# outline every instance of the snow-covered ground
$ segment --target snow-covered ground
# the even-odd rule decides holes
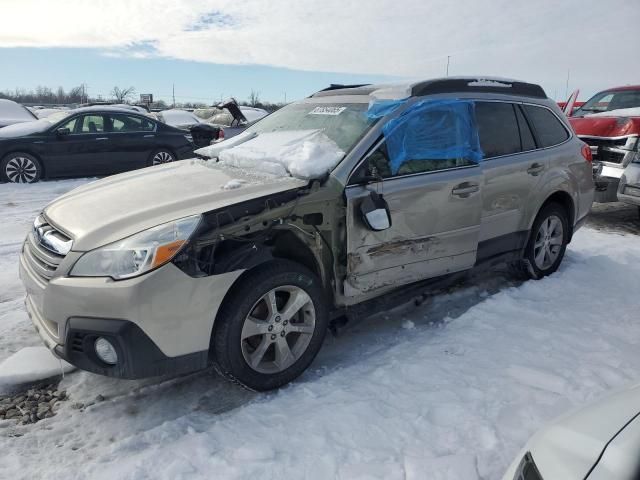
[[[177,479],[214,478],[497,479],[532,433],[551,418],[617,388],[640,381],[640,335],[638,283],[640,276],[640,241],[630,228],[606,230],[603,219],[598,229],[585,227],[577,234],[558,273],[544,280],[521,283],[501,271],[480,274],[473,282],[432,297],[420,306],[411,305],[364,320],[329,339],[308,373],[292,385],[272,394],[254,394],[223,381],[209,370],[182,377],[132,381],[118,381],[78,371],[66,375],[61,385],[71,397],[54,417],[26,427],[0,421],[0,478]],[[44,203],[84,181],[63,181],[21,186],[0,185],[0,361],[22,347],[41,344],[24,313],[16,266],[21,239]],[[75,403],[93,404],[74,409]]]

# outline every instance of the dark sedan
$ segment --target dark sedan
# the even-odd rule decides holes
[[[162,123],[128,109],[112,107],[88,107],[53,114],[45,119],[8,126],[0,129],[0,180],[18,183],[32,183],[44,178],[96,176],[108,175],[189,157],[193,156],[193,140],[189,133]]]

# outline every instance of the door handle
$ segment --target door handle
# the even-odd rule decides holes
[[[100,137],[96,138],[96,141],[104,140],[108,140],[108,137]]]
[[[544,170],[544,165],[538,163],[534,163],[527,169],[527,173],[531,175],[536,176]]]
[[[456,196],[458,196],[462,198],[466,198],[472,194],[479,191],[479,185],[474,183],[465,182],[453,188],[451,193]]]
[[[148,134],[150,135],[144,135],[143,139],[144,138],[153,138],[156,136],[152,134]]]

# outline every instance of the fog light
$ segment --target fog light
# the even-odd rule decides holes
[[[95,341],[95,345],[94,345],[96,353],[99,359],[106,363],[111,365],[115,365],[118,359],[116,351],[114,347],[105,337],[100,337]]]

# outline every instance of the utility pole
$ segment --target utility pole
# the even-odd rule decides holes
[[[284,104],[288,103],[287,102],[287,93],[285,90],[284,95]]]
[[[173,84],[172,87],[172,92],[173,104],[173,108],[175,108],[175,84]]]
[[[447,57],[446,73],[446,77],[450,76],[449,75],[450,56],[449,54]]]
[[[565,99],[568,98],[569,79],[570,77],[570,69],[568,69],[567,72],[566,87],[565,91],[565,95],[564,97]]]

